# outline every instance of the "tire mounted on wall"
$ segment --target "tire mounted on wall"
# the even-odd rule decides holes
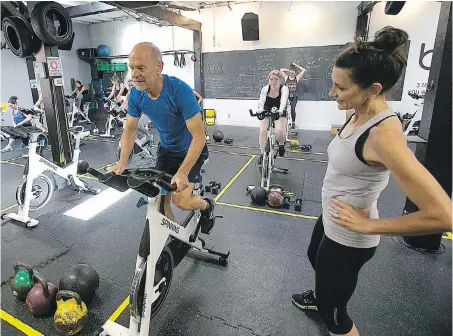
[[[22,20],[18,17],[9,16],[2,19],[2,30],[7,44],[10,50],[18,57],[22,58],[27,57],[32,55],[34,50],[33,37],[32,33],[26,26]]]
[[[405,1],[387,1],[385,7],[385,14],[390,15],[396,15],[400,13],[405,4]]]
[[[32,28],[41,41],[48,45],[55,46],[59,46],[67,44],[71,40],[73,32],[73,27],[71,18],[65,8],[61,5],[55,2],[39,2],[33,7],[30,17]],[[56,30],[50,22],[55,18],[58,20],[60,27]]]

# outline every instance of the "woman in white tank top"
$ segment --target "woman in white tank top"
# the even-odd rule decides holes
[[[408,42],[408,35],[403,31],[389,26],[376,33],[375,40],[371,42],[357,41],[343,51],[336,61],[332,74],[333,85],[329,95],[335,97],[340,109],[355,109],[353,114],[330,144],[328,150],[329,162],[322,189],[322,213],[315,226],[307,254],[316,274],[316,293],[312,290],[293,295],[292,301],[298,308],[318,310],[331,335],[359,336],[358,331],[347,311],[347,305],[357,285],[359,271],[374,255],[381,234],[396,235],[408,235],[452,231],[452,208],[450,198],[436,180],[416,158],[408,146],[399,120],[387,104],[383,94],[388,91],[396,84],[406,65],[406,61],[399,47]],[[380,220],[377,208],[377,201],[381,192],[387,185],[391,173],[406,194],[420,210],[409,215]],[[361,312],[366,312],[365,306]]]

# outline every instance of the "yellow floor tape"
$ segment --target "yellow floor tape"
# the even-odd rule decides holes
[[[0,309],[0,318],[14,327],[22,332],[26,335],[31,336],[43,336],[43,334],[32,328],[4,311],[4,310]]]

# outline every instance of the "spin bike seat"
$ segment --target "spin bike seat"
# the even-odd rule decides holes
[[[72,133],[76,136],[80,138],[83,138],[90,135],[91,134],[90,131],[84,131],[84,130],[83,126],[75,126],[67,128],[69,129],[67,130]]]
[[[71,127],[68,127],[68,131],[74,133],[82,132],[84,128],[82,127],[84,126],[75,126]]]
[[[43,130],[37,127],[33,126],[21,126],[20,129],[23,130],[29,134],[43,133]]]
[[[22,127],[5,126],[1,126],[0,128],[2,132],[3,132],[13,137],[15,137],[24,138],[24,139],[29,137],[29,134],[23,130],[19,129]]]

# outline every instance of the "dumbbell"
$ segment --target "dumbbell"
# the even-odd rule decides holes
[[[283,204],[283,208],[285,209],[289,209],[290,207],[290,198],[289,196],[285,196],[284,199]]]
[[[302,204],[302,200],[298,198],[299,199],[296,199],[294,207],[295,210],[300,212],[301,210]]]
[[[211,193],[214,194],[218,194],[219,190],[221,190],[221,183],[216,183],[211,189]]]
[[[213,188],[216,184],[216,181],[210,181],[208,185],[205,186],[205,191],[207,192],[211,192],[212,186]]]

